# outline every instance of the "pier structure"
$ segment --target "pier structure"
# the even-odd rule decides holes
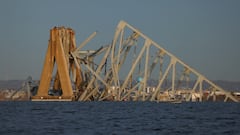
[[[56,27],[51,30],[50,38],[47,52],[38,91],[36,95],[30,98],[34,101],[82,101],[101,101],[105,100],[116,101],[150,101],[163,102],[212,101],[231,101],[238,102],[238,99],[231,93],[218,86],[174,55],[145,35],[139,30],[130,25],[124,21],[120,21],[116,29],[113,39],[111,43],[94,50],[82,50],[96,34],[96,31],[92,34],[78,47],[76,47],[74,31],[72,29],[61,27]],[[55,69],[56,74],[53,74],[54,70],[54,62],[57,65]],[[51,87],[51,79],[53,83]]]

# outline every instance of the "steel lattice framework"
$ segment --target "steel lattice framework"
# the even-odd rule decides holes
[[[91,50],[83,51],[84,46],[96,35],[96,31],[91,35],[77,48],[76,47],[75,38],[72,29],[70,33],[65,29],[57,29],[63,32],[55,33],[55,37],[51,33],[51,39],[57,39],[57,41],[50,40],[50,44],[55,44],[55,52],[51,57],[49,52],[47,52],[47,57],[58,62],[58,69],[55,76],[54,87],[55,90],[62,89],[65,96],[75,96],[72,99],[80,101],[100,101],[104,100],[119,101],[179,101],[194,101],[217,100],[217,95],[221,95],[221,99],[225,102],[229,100],[239,102],[231,93],[226,91],[212,82],[188,65],[145,35],[135,28],[123,21],[120,21],[116,29],[114,37],[111,44],[103,46],[96,50]],[[42,77],[40,83],[39,91],[37,97],[43,99],[49,87],[50,79],[49,77],[45,83],[47,73],[48,78],[52,73],[53,63],[45,62],[49,60],[45,60],[44,68],[48,70],[48,71],[43,70]],[[48,67],[50,63],[51,67],[49,71]],[[74,90],[74,94],[70,93]],[[74,86],[70,87],[72,83]]]

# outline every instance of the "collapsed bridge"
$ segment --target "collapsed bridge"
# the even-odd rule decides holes
[[[185,63],[135,28],[123,21],[120,21],[116,29],[114,37],[111,44],[103,46],[96,50],[83,50],[84,46],[96,35],[96,31],[92,34],[77,48],[75,38],[75,34],[72,29],[63,27],[54,27],[50,32],[50,38],[37,94],[31,97],[32,101],[113,101],[155,101],[159,102],[206,101],[231,101],[238,102],[238,99],[231,93],[218,86]]]

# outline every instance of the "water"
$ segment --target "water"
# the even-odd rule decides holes
[[[59,135],[76,135],[85,134],[89,135],[93,134],[100,135],[108,135],[143,134],[141,135],[150,134],[178,134],[182,135],[191,134],[236,134],[240,134],[240,104],[236,103],[190,103],[176,104],[166,103],[144,102],[0,102],[0,135],[46,135],[50,134]]]

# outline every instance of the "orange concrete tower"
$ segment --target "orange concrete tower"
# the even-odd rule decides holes
[[[74,62],[73,58],[71,58],[71,52],[75,50],[76,48],[75,38],[75,34],[73,30],[69,28],[59,27],[54,27],[54,28],[50,30],[50,38],[48,47],[42,72],[41,77],[39,88],[36,96],[33,96],[31,100],[36,101],[48,100],[46,101],[60,100],[69,101],[74,100],[74,95],[72,86],[72,81],[74,82],[76,87],[76,89],[80,89],[80,84],[82,80],[80,67],[75,65]],[[61,90],[62,94],[58,96],[50,96],[48,92],[49,92],[51,81],[53,78],[54,80],[53,87],[53,91],[57,91]],[[52,74],[54,67],[54,66],[56,62],[57,72],[54,79],[53,77],[52,79]],[[71,73],[74,79],[71,81],[70,77]]]

